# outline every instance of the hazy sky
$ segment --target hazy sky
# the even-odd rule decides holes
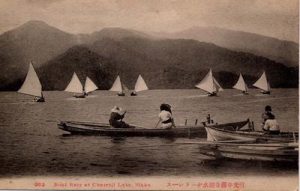
[[[288,40],[298,41],[298,33],[299,11],[298,0],[0,0],[0,33],[1,33],[16,27],[30,20],[42,20],[51,25],[71,33],[90,33],[101,29],[105,27],[119,27],[128,28],[145,31],[160,32],[175,32],[195,26],[213,26],[236,30],[240,30]]]

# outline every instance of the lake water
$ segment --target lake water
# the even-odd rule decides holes
[[[219,123],[238,121],[249,118],[254,121],[256,130],[260,130],[261,115],[266,105],[271,105],[283,131],[298,131],[298,89],[274,89],[271,95],[261,95],[258,90],[250,90],[250,95],[243,96],[236,90],[227,90],[220,93],[219,97],[206,97],[201,90],[153,90],[142,92],[136,97],[118,97],[113,92],[103,91],[97,91],[85,99],[78,99],[72,98],[72,94],[57,91],[45,92],[46,103],[32,103],[32,97],[14,92],[0,92],[0,173],[1,177],[46,175],[73,176],[81,175],[110,177],[121,176],[201,176],[257,175],[269,176],[286,175],[296,175],[298,171],[297,167],[279,166],[275,164],[244,161],[224,161],[204,160],[208,158],[199,153],[199,145],[180,145],[175,142],[191,141],[191,139],[183,138],[174,139],[138,137],[122,138],[117,138],[94,136],[64,136],[65,132],[58,129],[56,124],[60,120],[68,120],[102,122],[107,122],[111,108],[116,104],[127,110],[125,121],[150,128],[154,126],[158,119],[159,107],[161,103],[168,103],[172,106],[176,124],[184,124],[186,119],[189,124],[194,124],[196,119],[200,121],[205,121],[207,113],[211,114],[213,120]],[[197,138],[192,141],[203,139]]]

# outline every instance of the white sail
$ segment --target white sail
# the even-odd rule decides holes
[[[235,89],[247,92],[248,90],[248,88],[245,82],[241,73],[240,72],[239,78],[237,82],[233,87]]]
[[[89,77],[86,77],[85,86],[84,86],[86,94],[87,93],[89,93],[98,89],[98,88],[94,83]]]
[[[215,93],[219,91],[223,91],[222,87],[220,85],[217,81],[213,76],[212,73],[212,71],[211,68],[209,72],[200,83],[196,85],[196,87],[205,91],[209,93],[214,93],[215,91]]]
[[[25,81],[21,87],[18,91],[20,93],[22,93],[39,97],[42,97],[42,86],[36,73],[32,64],[31,62],[29,68]]]
[[[144,80],[141,75],[139,75],[135,85],[135,90],[134,88],[135,92],[137,92],[147,90],[148,90],[148,88]]]
[[[83,87],[78,77],[74,71],[72,78],[70,82],[66,88],[65,91],[69,92],[78,93],[83,93]]]
[[[122,92],[123,91],[121,81],[119,76],[118,75],[110,90],[108,91],[113,91]]]
[[[265,91],[270,91],[270,86],[267,80],[267,78],[265,72],[263,72],[263,74],[261,76],[253,85],[254,86]]]

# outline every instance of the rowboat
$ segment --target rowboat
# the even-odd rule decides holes
[[[262,131],[231,131],[227,129],[222,129],[217,127],[211,126],[206,126],[205,129],[207,133],[207,140],[210,141],[214,141],[235,140],[253,141],[274,142],[289,142],[293,141],[298,140],[298,132],[282,132],[278,135],[272,135]]]
[[[298,162],[299,144],[297,143],[233,143],[215,142],[211,142],[211,144],[205,144],[200,147],[200,153],[209,156],[219,159],[226,158],[244,160],[264,161],[287,162]]]
[[[203,123],[198,125],[190,126],[186,125],[182,126],[176,126],[176,128],[163,129],[159,128],[149,128],[133,125],[129,126],[132,128],[112,128],[109,124],[103,123],[81,122],[71,121],[61,121],[58,125],[59,129],[69,132],[72,134],[88,135],[111,136],[136,136],[159,137],[206,137],[206,132],[204,126],[209,126],[212,124],[205,124]],[[249,119],[238,122],[221,124],[217,125],[213,125],[217,128],[219,127],[225,129],[238,129],[250,123]]]

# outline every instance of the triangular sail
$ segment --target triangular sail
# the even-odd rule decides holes
[[[98,88],[92,80],[88,77],[86,77],[85,86],[84,86],[86,94],[87,93],[89,93],[94,91],[98,89]]]
[[[137,92],[147,90],[148,90],[148,88],[144,80],[141,75],[139,75],[137,81],[135,85],[135,90],[134,88],[135,92]]]
[[[270,91],[270,86],[267,80],[267,78],[265,72],[263,72],[263,74],[261,76],[253,85],[254,86],[265,91]]]
[[[209,72],[200,83],[196,85],[196,87],[205,91],[209,93],[215,93],[219,91],[223,91],[222,87],[220,85],[217,81],[213,76],[212,73],[212,71],[211,68]]]
[[[219,91],[223,91],[223,89],[214,77],[213,76],[214,85],[216,89],[217,93]]]
[[[237,82],[233,87],[235,89],[247,92],[248,90],[248,88],[241,73],[240,72],[239,78]]]
[[[74,71],[72,78],[70,82],[64,91],[76,93],[83,93],[83,87],[78,77]]]
[[[39,97],[42,97],[42,86],[36,73],[32,64],[31,62],[29,68],[25,81],[21,87],[18,91],[20,93],[22,93]]]
[[[118,75],[110,90],[108,91],[113,91],[122,92],[123,91],[121,81],[119,76]]]

